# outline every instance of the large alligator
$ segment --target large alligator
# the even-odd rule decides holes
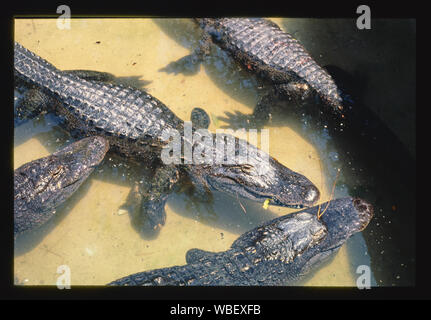
[[[257,109],[266,109],[275,96],[292,98],[296,100],[300,100],[317,95],[325,104],[330,106],[336,112],[343,110],[342,99],[335,83],[329,74],[322,68],[315,61],[301,44],[287,32],[281,30],[279,26],[270,20],[258,18],[203,18],[195,20],[204,31],[204,35],[195,51],[189,56],[180,60],[195,63],[202,60],[205,55],[209,54],[209,45],[214,43],[227,52],[246,69],[256,73],[263,78],[271,82],[274,90],[270,94],[265,96],[258,102]]]
[[[228,286],[287,285],[293,283],[325,261],[344,244],[349,237],[365,228],[373,216],[373,207],[361,199],[345,198],[331,201],[327,203],[274,219],[243,234],[234,242],[229,250],[217,253],[194,249],[189,250],[186,255],[186,265],[154,270],[133,274],[109,283],[109,285],[135,286],[186,285],[211,286]]]
[[[42,225],[52,217],[56,211],[55,209],[72,195],[87,178],[98,164],[100,164],[109,148],[108,142],[104,138],[97,136],[82,139],[76,142],[72,143],[48,156],[26,163],[14,171],[14,236],[16,237],[20,234],[34,229]]]
[[[109,141],[111,150],[135,159],[149,167],[154,168],[154,177],[145,180],[145,188],[136,195],[141,201],[141,213],[146,218],[144,223],[146,227],[157,228],[165,223],[164,205],[168,196],[183,174],[188,176],[195,185],[197,190],[204,190],[203,195],[209,195],[211,190],[217,190],[261,202],[268,202],[282,206],[311,206],[317,201],[320,195],[319,191],[306,177],[289,169],[259,149],[235,137],[235,156],[232,163],[222,164],[197,163],[184,158],[184,153],[179,163],[167,164],[161,160],[162,150],[171,145],[171,141],[165,138],[173,132],[180,133],[181,145],[191,147],[193,151],[206,150],[206,154],[211,154],[213,159],[226,157],[224,145],[203,143],[203,133],[194,127],[190,129],[194,139],[183,133],[186,128],[186,124],[158,99],[141,90],[106,81],[103,73],[87,73],[82,71],[72,72],[60,71],[51,64],[19,44],[15,42],[14,69],[16,86],[27,86],[31,95],[24,94],[24,102],[17,114],[36,113],[48,108],[64,119],[63,123],[74,137],[101,135]],[[248,156],[242,158],[244,147],[248,148]],[[37,95],[40,99],[32,99]]]

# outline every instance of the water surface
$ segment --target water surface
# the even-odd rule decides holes
[[[52,285],[56,283],[58,265],[70,266],[72,285],[102,285],[129,274],[147,270],[185,264],[185,253],[192,248],[214,251],[226,251],[235,239],[244,232],[263,222],[296,210],[271,206],[265,210],[261,204],[216,193],[210,205],[197,200],[185,189],[171,195],[166,206],[167,218],[166,225],[155,235],[141,235],[132,225],[128,214],[121,209],[139,171],[139,167],[108,153],[104,162],[81,187],[75,195],[57,210],[58,214],[42,228],[18,239],[15,246],[14,274],[16,284],[31,285]],[[191,52],[196,45],[201,32],[192,21],[185,19],[72,19],[70,31],[57,29],[55,19],[15,19],[15,40],[61,69],[89,69],[112,73],[122,82],[145,90],[163,102],[181,119],[189,120],[191,110],[198,105],[210,114],[212,121],[209,129],[213,132],[227,125],[223,120],[227,112],[238,112],[246,115],[251,114],[263,90],[257,78],[235,65],[227,54],[214,47],[211,55],[196,70],[190,69],[178,74],[171,69],[160,70]],[[270,144],[269,153],[287,167],[306,176],[321,190],[321,202],[329,201],[336,170],[340,167],[339,150],[331,144],[331,136],[322,128],[315,130],[307,125],[306,119],[289,118],[288,113],[264,127],[269,130]],[[72,140],[59,126],[55,116],[48,114],[26,122],[15,128],[14,149],[14,167],[49,154]],[[360,265],[371,265],[367,243],[361,233],[348,240],[331,261],[300,283],[309,286],[356,286],[356,268]],[[302,39],[307,37],[300,32],[303,19],[277,19],[272,20]],[[347,173],[342,172],[336,188],[335,197],[352,195],[352,184]],[[313,49],[312,55],[321,63],[332,61],[330,57],[317,53],[319,49],[310,45],[312,38],[305,46]],[[373,277],[372,284],[377,284]]]

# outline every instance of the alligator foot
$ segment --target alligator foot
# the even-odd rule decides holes
[[[209,116],[207,112],[204,110],[200,108],[197,107],[192,110],[191,115],[191,119],[193,126],[194,127],[198,129],[208,129],[211,121]]]
[[[121,207],[127,209],[131,216],[133,225],[141,231],[148,231],[160,229],[165,224],[166,218],[166,213],[164,207],[169,195],[172,191],[174,186],[179,178],[179,173],[178,169],[172,166],[164,166],[157,169],[152,179],[136,185],[131,191],[126,202],[127,203]]]

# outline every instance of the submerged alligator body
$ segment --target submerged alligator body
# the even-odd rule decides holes
[[[87,178],[98,164],[100,164],[109,148],[108,142],[101,137],[96,136],[82,139],[67,146],[54,153],[49,156],[32,161],[23,165],[14,171],[14,233],[15,237],[20,234],[29,231],[42,225],[52,217],[55,213],[55,209],[72,195]]]
[[[343,109],[341,97],[335,83],[329,74],[317,64],[301,44],[287,32],[281,30],[279,26],[270,20],[258,18],[202,18],[196,20],[205,33],[198,47],[192,55],[194,61],[201,60],[204,55],[209,53],[209,44],[213,42],[228,53],[248,70],[255,72],[263,78],[271,82],[277,95],[303,99],[316,92],[323,102],[339,112]],[[270,97],[263,97],[257,106],[271,102]]]
[[[196,249],[189,250],[186,255],[186,265],[154,270],[131,275],[112,282],[108,285],[139,286],[177,285],[229,286],[285,285],[297,280],[328,259],[332,254],[338,250],[349,237],[365,228],[368,224],[373,215],[373,209],[371,205],[360,199],[344,198],[277,218],[241,235],[232,245],[230,249],[224,252],[214,253]],[[327,208],[324,214],[318,218],[319,208]]]
[[[208,194],[210,190],[216,190],[262,202],[270,200],[270,203],[283,206],[312,206],[320,196],[318,189],[306,177],[287,168],[271,157],[252,145],[246,144],[249,151],[247,159],[237,157],[234,164],[208,164],[186,163],[183,157],[180,163],[166,164],[161,160],[161,151],[170,144],[163,136],[172,132],[184,133],[185,124],[164,104],[144,91],[104,81],[104,73],[97,79],[97,73],[90,74],[82,71],[60,71],[51,64],[19,44],[15,43],[14,69],[16,85],[27,87],[31,97],[39,96],[38,102],[33,102],[24,95],[22,106],[18,114],[34,113],[48,107],[63,119],[68,131],[75,137],[98,135],[108,139],[111,150],[135,159],[149,167],[154,168],[154,176],[145,182],[145,190],[140,190],[136,198],[141,200],[141,213],[146,227],[157,228],[165,223],[164,205],[170,192],[183,174],[187,175],[199,190],[204,190],[203,194]],[[195,150],[208,148],[214,159],[225,154],[225,148],[213,143],[210,147],[202,142],[202,135],[193,127],[193,141],[188,140],[185,134],[180,137],[183,146],[187,144]],[[235,155],[241,155],[242,140],[235,138]]]

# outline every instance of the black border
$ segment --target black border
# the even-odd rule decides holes
[[[415,299],[430,298],[429,288],[428,259],[423,255],[429,253],[428,241],[420,241],[421,229],[426,232],[426,228],[429,211],[422,212],[417,218],[417,275],[415,287],[396,288],[382,287],[366,290],[354,288],[257,287],[198,287],[192,288],[170,287],[134,288],[78,287],[72,286],[72,290],[60,290],[55,287],[21,287],[13,286],[13,237],[12,233],[13,219],[13,205],[12,200],[13,170],[12,166],[13,152],[13,112],[11,106],[13,102],[13,18],[28,16],[59,16],[55,12],[57,6],[63,3],[55,3],[51,4],[35,2],[25,4],[20,1],[19,6],[2,12],[0,22],[6,31],[1,38],[4,44],[2,52],[6,55],[0,60],[6,65],[1,69],[7,71],[2,74],[4,95],[2,101],[3,107],[1,133],[2,141],[6,143],[1,158],[3,171],[2,176],[2,203],[1,225],[2,262],[0,266],[0,298],[5,299],[124,299],[167,300],[162,303],[166,309],[177,304],[191,305],[186,300],[193,299],[199,301],[198,305],[209,299],[221,300],[225,303],[231,301],[242,301],[249,304],[258,303],[265,306],[263,310],[272,305],[284,305],[282,300],[315,299]],[[158,3],[145,1],[127,4],[122,1],[119,5],[112,2],[95,3],[82,5],[64,3],[71,6],[73,17],[117,17],[121,16],[134,17],[140,16],[157,17],[227,16],[274,16],[330,18],[357,18],[356,7],[361,4],[370,5],[372,12],[372,18],[417,18],[417,5],[409,1],[408,6],[386,1],[347,1],[333,2],[286,1],[280,8],[280,2],[253,4],[247,3],[237,6],[228,3],[224,6],[222,2],[193,5],[186,5],[181,0],[174,3]]]
[[[371,10],[371,18],[416,18],[418,7],[414,2],[410,1],[406,4],[400,4],[389,1],[378,0],[352,1],[328,1],[262,1],[258,2],[242,1],[191,2],[183,1],[137,1],[133,2],[121,1],[120,3],[111,1],[87,2],[79,5],[64,1],[49,2],[21,1],[13,8],[9,8],[11,15],[46,16],[58,17],[56,10],[57,6],[64,4],[70,6],[73,17],[85,17],[94,16],[117,17],[121,16],[136,17],[197,17],[230,16],[282,17],[335,18],[357,18],[356,8],[360,5],[368,5]]]

